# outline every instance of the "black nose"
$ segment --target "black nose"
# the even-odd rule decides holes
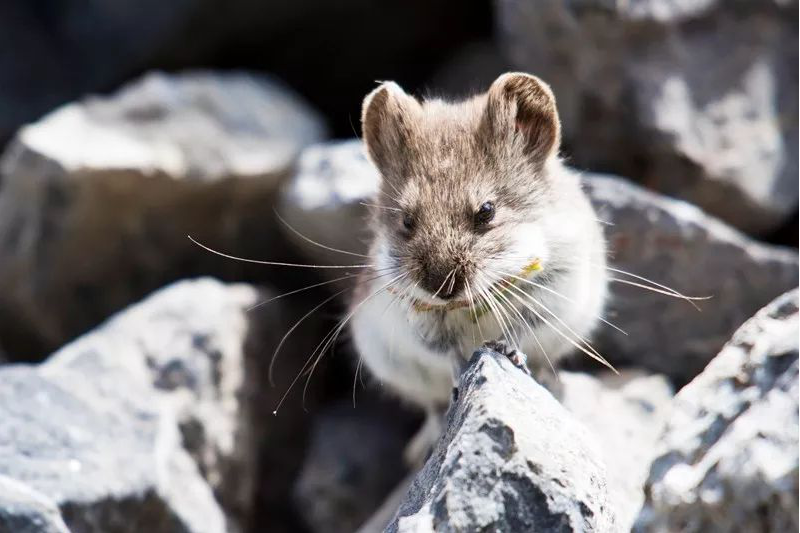
[[[458,295],[463,289],[465,284],[465,277],[462,268],[442,268],[428,267],[423,270],[423,276],[421,280],[421,286],[429,293],[445,300],[451,299]]]

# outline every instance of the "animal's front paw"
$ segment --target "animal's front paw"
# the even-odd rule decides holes
[[[527,365],[527,356],[522,352],[510,346],[502,340],[492,340],[484,342],[483,347],[493,350],[505,356],[518,368],[528,375],[532,375]]]

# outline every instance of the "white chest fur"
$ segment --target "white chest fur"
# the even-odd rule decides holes
[[[500,296],[476,319],[474,310],[465,308],[443,311],[422,311],[415,309],[410,300],[381,288],[386,282],[372,282],[366,298],[356,305],[351,325],[357,350],[364,363],[379,382],[389,387],[405,399],[427,408],[447,405],[453,387],[455,371],[483,341],[502,338],[525,352],[529,358],[529,366],[538,369],[547,368],[584,341],[600,316],[605,295],[604,270],[601,251],[590,247],[578,253],[571,268],[550,277],[530,276],[531,283],[518,282]],[[547,288],[536,287],[533,282]]]

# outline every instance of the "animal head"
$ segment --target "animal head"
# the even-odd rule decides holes
[[[537,223],[550,204],[553,177],[549,171],[556,159],[560,141],[560,125],[554,96],[547,84],[532,75],[510,72],[499,77],[486,93],[454,104],[437,99],[418,101],[392,82],[383,83],[365,98],[362,115],[363,139],[369,156],[380,172],[382,180],[375,213],[379,236],[386,255],[402,271],[409,273],[419,296],[433,303],[465,298],[470,289],[487,288],[509,272],[518,273],[534,260],[543,260],[548,253],[546,239]]]

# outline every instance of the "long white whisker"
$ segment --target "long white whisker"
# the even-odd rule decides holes
[[[213,254],[229,259],[250,263],[272,266],[282,266],[300,268],[335,269],[360,268],[370,268],[376,266],[371,264],[343,265],[314,265],[279,262],[265,261],[238,257],[215,250],[197,241],[192,236],[187,236],[194,244]]]
[[[454,267],[445,277],[442,282],[442,283],[435,293],[433,294],[432,298],[436,298],[450,277],[450,276],[454,274],[456,269]]]
[[[343,254],[365,258],[371,258],[371,256],[363,254],[335,248],[315,241],[301,233],[282,218],[275,208],[273,208],[274,213],[278,220],[288,228],[292,232],[299,237],[304,240],[323,249]]]
[[[543,322],[547,325],[555,332],[569,342],[575,347],[606,366],[614,372],[618,374],[617,370],[584,339],[576,333],[558,317],[529,294],[512,284],[508,285],[530,298],[565,326],[568,331],[580,339],[583,343],[587,344],[588,349],[567,335],[548,320],[531,306],[526,307],[532,312]]]
[[[706,300],[711,299],[711,296],[699,297],[685,295],[674,289],[665,285],[660,284],[654,281],[639,275],[616,268],[605,265],[606,269],[612,272],[632,277],[632,278],[649,283],[663,290],[663,294],[684,299],[691,304],[697,309],[701,309],[692,302],[696,300]],[[633,284],[633,282],[628,282],[629,284],[646,289],[653,289],[650,287],[642,286]],[[622,281],[617,278],[610,278],[614,281]],[[594,265],[598,267],[602,265]]]
[[[497,271],[506,276],[507,276],[526,283],[551,293],[566,300],[574,305],[578,305],[575,300],[564,295],[546,286],[535,282],[529,279],[521,277],[512,273]],[[616,325],[599,315],[592,315],[597,319],[621,333],[627,336],[628,333]]]
[[[303,390],[303,403],[305,403],[305,398],[311,377],[318,364],[329,348],[333,348],[341,332],[349,321],[355,314],[359,307],[368,300],[364,300],[357,305],[353,310],[332,329],[333,335],[326,335],[327,340],[320,350],[319,345],[312,354],[319,351],[312,365],[308,371],[308,375]],[[408,271],[386,284],[384,288],[388,288],[401,279],[408,276]],[[370,295],[368,299],[373,297],[378,293],[377,291]],[[325,340],[324,338],[320,345]]]
[[[558,380],[559,377],[549,357],[534,331],[532,327],[521,312],[507,299],[505,295],[501,292],[498,293],[498,297],[502,298],[513,311],[519,316],[521,321],[528,329],[545,358],[555,378]]]
[[[340,324],[341,324],[330,331],[338,330],[349,320],[362,305],[397,281],[408,274],[404,273],[397,276],[375,291],[355,306],[354,308]],[[292,381],[289,386],[280,399],[273,412],[275,416],[292,389],[316,354],[318,348],[315,348],[311,355]],[[329,337],[330,333],[325,336],[318,347]],[[312,372],[319,359],[317,359],[312,366]]]
[[[632,286],[660,294],[676,298],[685,300],[699,311],[701,311],[700,307],[695,304],[692,300],[699,300],[708,299],[711,297],[687,297],[680,294],[663,290],[627,280],[619,278],[608,277],[608,281],[616,282]]]
[[[279,352],[288,338],[297,328],[305,320],[311,315],[333,299],[350,290],[354,289],[356,287],[347,287],[337,292],[325,299],[319,304],[314,307],[300,318],[283,336],[273,352],[268,369],[268,381],[271,386],[275,386],[273,377],[274,375],[274,366]],[[393,273],[392,271],[373,277],[367,280],[367,282],[384,277]]]
[[[358,274],[349,274],[349,275],[318,283],[288,292],[272,297],[264,301],[258,303],[246,309],[246,311],[251,311],[276,300],[302,292],[318,287],[353,278],[358,277]]]

